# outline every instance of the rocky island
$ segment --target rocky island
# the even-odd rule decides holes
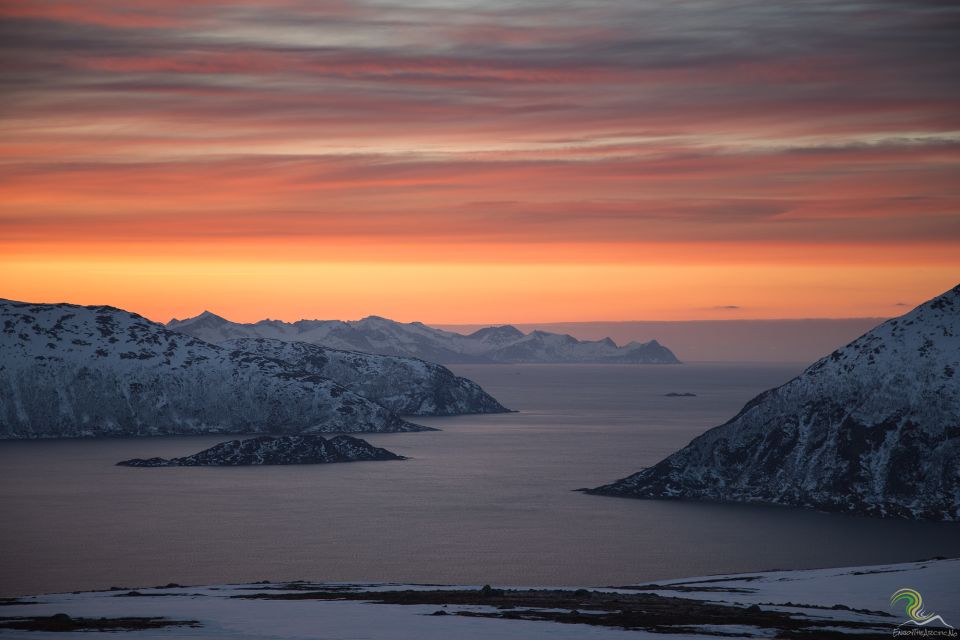
[[[266,436],[224,442],[190,456],[167,459],[162,458],[134,459],[117,462],[117,466],[147,467],[277,465],[312,464],[383,460],[402,460],[407,459],[384,449],[375,447],[364,440],[344,435],[340,435],[327,439],[318,435],[288,435],[278,437]]]

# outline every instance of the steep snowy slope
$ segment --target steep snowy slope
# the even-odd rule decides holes
[[[797,378],[750,401],[734,419],[709,431],[658,464],[622,480],[590,491],[598,494],[644,498],[683,498],[720,501],[764,502],[884,516],[960,521],[960,287],[956,287],[897,319],[890,320],[809,367]]]
[[[224,349],[167,329],[132,313],[106,306],[88,307],[65,304],[34,304],[2,300],[0,304],[0,438],[64,437],[210,433],[295,433],[383,431],[415,431],[426,429],[403,420],[383,407],[326,378],[304,372],[287,363],[257,355]]]
[[[498,413],[508,411],[475,383],[455,375],[445,367],[418,359],[370,354],[352,351],[339,350],[302,342],[285,342],[281,340],[262,338],[244,338],[224,341],[219,345],[227,349],[247,352],[288,362],[299,369],[329,378],[351,390],[401,415],[452,415],[476,413]]]
[[[234,323],[207,311],[193,318],[169,321],[167,328],[214,343],[237,338],[267,338],[316,344],[335,349],[418,358],[432,362],[449,363],[591,362],[596,363],[672,364],[679,362],[671,351],[655,341],[618,346],[611,340],[583,341],[567,335],[536,331],[526,334],[511,326],[488,327],[467,335],[432,328],[419,322],[401,323],[374,315],[357,321],[302,320],[294,323],[266,320],[251,324]]]

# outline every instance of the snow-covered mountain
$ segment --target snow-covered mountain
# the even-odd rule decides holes
[[[358,394],[372,400],[401,415],[454,415],[474,413],[498,413],[508,411],[475,383],[467,379],[455,376],[447,367],[413,358],[378,355],[334,349],[303,342],[289,342],[267,338],[239,338],[220,342],[222,347],[285,361],[302,370],[329,378]]]
[[[216,346],[181,333],[173,332],[138,315],[111,307],[62,304],[35,304],[0,299],[0,438],[60,437],[214,433],[398,432],[428,429],[403,420],[384,407],[328,379],[275,359]]]
[[[547,363],[566,362],[661,364],[675,364],[679,362],[671,351],[654,340],[644,343],[633,342],[621,347],[608,338],[596,341],[582,341],[568,335],[537,331],[526,334],[511,326],[486,327],[468,335],[433,328],[419,322],[402,323],[373,315],[356,321],[322,320],[302,320],[292,323],[273,320],[264,320],[250,324],[235,323],[206,311],[193,318],[169,321],[167,328],[214,343],[237,338],[269,338],[286,341],[306,342],[336,349],[417,358],[438,363],[510,363],[533,362]]]
[[[226,466],[311,464],[384,460],[401,460],[406,459],[385,449],[376,447],[361,439],[340,435],[327,439],[319,435],[263,436],[221,443],[192,455],[168,459],[160,458],[134,459],[118,462],[117,466],[146,467],[187,466]]]
[[[960,517],[960,285],[898,318],[890,320],[812,365],[796,378],[751,400],[732,420],[703,434],[681,450],[652,467],[589,493],[640,498],[682,498],[703,500],[772,503],[882,516],[957,521]]]

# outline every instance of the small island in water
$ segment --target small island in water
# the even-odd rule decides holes
[[[318,435],[289,435],[285,436],[263,436],[221,443],[190,456],[167,459],[157,457],[146,459],[133,459],[117,462],[117,466],[146,467],[273,465],[312,464],[379,460],[402,460],[407,459],[385,449],[376,447],[361,439],[340,435],[327,439]]]

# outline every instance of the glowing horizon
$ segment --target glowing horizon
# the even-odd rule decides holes
[[[0,113],[0,298],[116,305],[162,321],[208,309],[233,320],[384,317],[437,324],[625,320],[833,317],[890,317],[960,282],[960,48],[960,8],[933,2],[740,3],[600,2],[545,10],[531,0],[497,1],[469,8],[451,0],[395,3],[280,0],[108,1],[16,0],[0,4],[5,102]]]

